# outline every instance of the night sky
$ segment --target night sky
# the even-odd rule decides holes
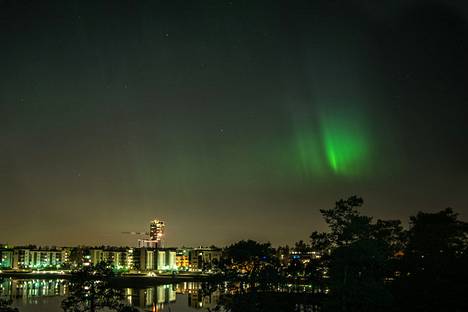
[[[75,245],[80,244],[135,245],[138,237],[120,234],[124,231],[146,231],[150,220],[158,217],[167,222],[167,246],[225,244],[248,238],[280,244],[292,244],[300,239],[307,240],[312,231],[326,229],[318,209],[333,207],[335,200],[355,194],[365,197],[364,212],[378,218],[399,218],[405,221],[419,210],[436,211],[449,206],[468,219],[468,6],[465,1],[220,1],[0,1],[0,242],[15,244]]]

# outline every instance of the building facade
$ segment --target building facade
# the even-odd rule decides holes
[[[163,241],[165,229],[165,225],[164,221],[163,221],[157,219],[150,221],[150,224],[149,239],[138,239],[138,248],[162,248],[163,246]]]
[[[13,248],[11,251],[11,259],[9,263],[12,269],[58,269],[66,267],[69,263],[69,257],[70,251],[66,248],[55,248],[51,249],[43,248],[31,248],[33,249],[25,248]]]
[[[189,270],[190,266],[189,255],[191,248],[184,248],[180,249],[177,249],[176,252],[176,265],[179,271],[180,270]]]
[[[1,250],[0,248],[0,269],[4,268],[7,269],[12,268],[13,266],[13,253],[14,253],[13,249],[6,248],[2,248]]]
[[[189,255],[189,261],[190,269],[194,271],[199,271],[212,269],[218,265],[222,256],[222,250],[218,248],[212,248],[210,247],[206,248],[201,247],[190,250]]]

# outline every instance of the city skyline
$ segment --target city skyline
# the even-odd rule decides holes
[[[464,1],[439,1],[395,0],[377,5],[363,1],[339,2],[221,1],[163,3],[158,1],[85,3],[81,1],[0,1],[0,69],[0,243],[72,246],[81,244],[135,246],[138,238],[121,232],[148,230],[148,221],[157,217],[166,222],[166,243],[170,246],[225,246],[245,238],[268,242],[276,246],[307,240],[312,231],[327,229],[318,210],[331,208],[337,200],[356,194],[364,199],[363,213],[382,219],[401,219],[404,225],[419,211],[435,212],[451,206],[463,221],[468,219],[466,188],[468,178],[467,109],[468,35],[468,7]]]

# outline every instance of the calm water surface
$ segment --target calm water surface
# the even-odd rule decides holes
[[[128,303],[130,303],[142,311],[178,312],[201,311],[216,307],[220,295],[218,289],[209,295],[201,292],[201,284],[194,282],[186,282],[184,283],[169,285],[162,285],[138,289],[134,288],[125,288],[122,290]],[[68,293],[69,282],[65,280],[49,279],[17,279],[7,278],[0,285],[0,296],[13,299],[13,305],[19,308],[20,312],[40,311],[49,312],[56,312],[63,311],[61,308],[61,303]]]

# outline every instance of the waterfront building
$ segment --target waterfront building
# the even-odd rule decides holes
[[[165,225],[164,221],[158,220],[156,219],[150,222],[150,239],[153,240],[157,241],[160,244],[162,241],[164,234]]]
[[[69,263],[69,250],[65,248],[56,249],[38,248],[29,249],[27,248],[14,248],[12,256],[12,269],[26,269],[28,268],[35,269],[54,268],[58,269],[63,267]]]
[[[60,268],[66,263],[68,259],[68,255],[66,250],[59,250],[55,249],[51,250],[44,250],[38,249],[40,250],[29,250],[29,262],[26,267],[33,268]]]
[[[102,261],[103,261],[102,250],[100,249],[92,249],[88,252],[90,253],[91,264],[95,266],[96,265]]]
[[[138,239],[138,248],[151,248],[153,249],[158,248],[158,241],[149,239]]]
[[[176,253],[175,249],[168,248],[162,249],[163,248],[158,249],[138,248],[133,251],[133,260],[135,265],[134,268],[138,270],[145,271],[151,271],[155,270],[162,271],[172,271],[177,270],[176,259]]]
[[[18,269],[25,268],[28,266],[29,262],[29,249],[17,248],[15,248],[13,254],[13,269]]]
[[[160,271],[172,271],[177,270],[176,259],[176,250],[167,248],[165,249],[158,249],[157,252],[157,256],[156,269]]]
[[[127,269],[135,269],[134,258],[133,252],[134,254],[134,248],[128,248],[123,256],[123,257],[121,261]]]
[[[94,266],[102,262],[108,262],[114,266],[117,270],[158,271],[174,271],[178,270],[176,248],[139,248],[117,247],[105,247],[95,248],[82,246],[73,248],[39,247],[29,246],[27,247],[5,248],[0,248],[0,268],[7,269],[32,269],[36,270],[49,269],[79,268],[83,266]]]
[[[90,264],[95,265],[101,262],[108,262],[112,264],[115,268],[129,270],[134,268],[134,248],[129,248],[116,247],[112,248],[108,248],[104,249],[94,248],[89,251],[90,260]]]
[[[180,249],[177,249],[176,252],[176,265],[179,271],[180,270],[188,270],[190,266],[189,257],[189,253],[191,249],[192,248],[184,248]]]
[[[165,268],[166,264],[166,254],[164,250],[158,250],[157,253],[157,270],[163,270]]]
[[[165,229],[165,225],[164,221],[159,220],[155,219],[150,222],[150,224],[149,239],[138,239],[138,247],[141,248],[162,248],[163,246],[163,240]]]
[[[138,269],[144,271],[149,271],[154,269],[155,267],[155,261],[154,250],[152,249],[143,248],[139,248],[138,251],[134,253],[134,257],[138,257],[138,261],[133,260],[135,261],[134,262],[139,264]]]
[[[312,259],[317,259],[321,257],[321,256],[318,252],[314,251],[300,251],[294,250],[290,252],[289,257],[289,261],[296,260],[298,260],[304,264],[308,264]]]
[[[0,248],[0,269],[11,269],[13,266],[13,249],[6,248],[2,248],[1,250]]]
[[[210,247],[206,248],[202,247],[194,248],[194,249],[190,250],[189,255],[190,269],[196,271],[207,270],[217,266],[222,256],[222,250],[218,248]]]

